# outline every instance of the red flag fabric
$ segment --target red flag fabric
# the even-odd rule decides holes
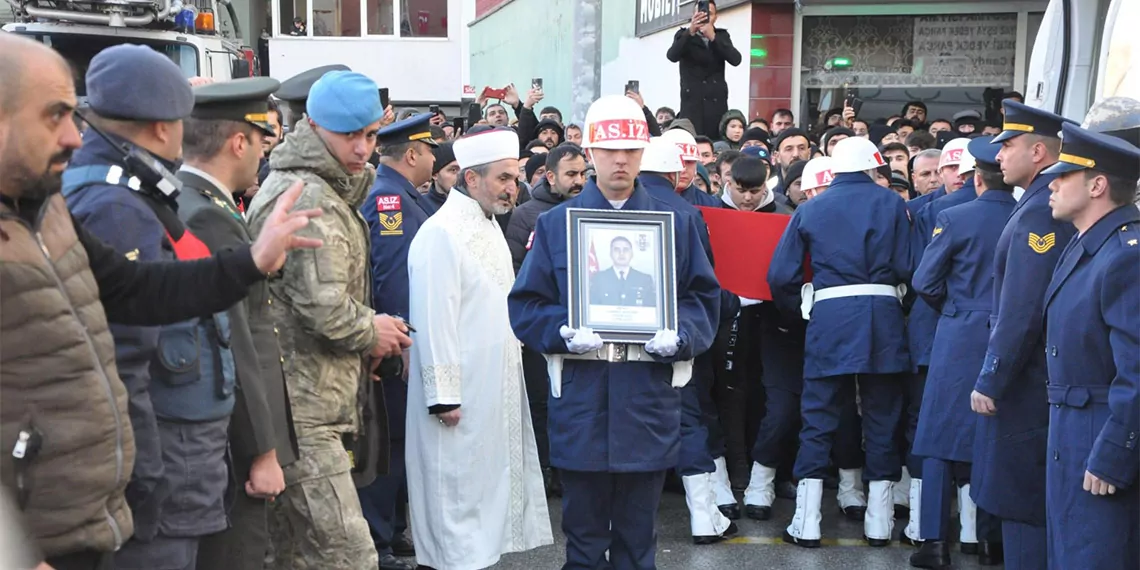
[[[590,242],[590,247],[588,255],[588,270],[589,276],[592,276],[599,271],[599,266],[596,254],[594,244],[592,239]]]
[[[715,259],[715,273],[722,287],[740,296],[760,300],[772,300],[767,274],[774,251],[790,220],[787,215],[746,212],[724,208],[699,207],[709,230],[711,245]]]

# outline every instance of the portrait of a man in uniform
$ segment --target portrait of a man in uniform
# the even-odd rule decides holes
[[[631,265],[634,257],[634,247],[632,241],[624,236],[617,236],[611,240],[609,249],[612,266],[597,272],[590,278],[589,295],[590,304],[594,305],[640,307],[656,307],[656,286],[651,275],[637,270]]]

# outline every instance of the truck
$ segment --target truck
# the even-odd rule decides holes
[[[238,19],[230,0],[6,0],[12,6],[16,21],[3,26],[3,31],[29,37],[53,48],[70,63],[77,77],[77,94],[82,101],[86,95],[83,79],[93,57],[107,47],[125,43],[146,45],[165,55],[178,65],[187,78],[201,77],[222,80],[259,75],[256,52],[241,42]]]

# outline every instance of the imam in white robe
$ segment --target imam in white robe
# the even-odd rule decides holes
[[[410,305],[409,321],[416,327],[411,350],[407,410],[406,457],[411,526],[419,564],[442,570],[477,570],[496,564],[502,553],[523,551],[554,543],[523,377],[520,346],[509,324],[507,297],[514,280],[512,258],[499,225],[487,217],[474,199],[454,190],[441,208],[417,232],[408,254]],[[447,427],[427,411],[433,405],[460,405],[461,419],[456,427]]]

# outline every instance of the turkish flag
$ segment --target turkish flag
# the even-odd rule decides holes
[[[761,300],[773,300],[767,279],[768,270],[775,249],[791,218],[787,215],[747,212],[723,208],[700,207],[709,231],[711,245],[715,259],[715,272],[721,287],[746,298]]]
[[[588,270],[589,276],[593,276],[595,274],[599,271],[599,265],[596,254],[594,244],[592,239],[590,245],[588,256]]]

